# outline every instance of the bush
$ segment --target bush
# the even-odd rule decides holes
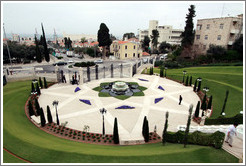
[[[228,117],[220,116],[216,119],[212,119],[208,118],[205,120],[205,125],[211,125],[226,124],[233,124],[234,122],[238,122],[238,124],[243,124],[243,114],[238,114],[233,117]]]
[[[89,62],[85,62],[75,63],[74,66],[77,67],[82,67],[93,66],[96,64],[93,62],[91,62],[87,61]]]
[[[203,133],[199,131],[194,131],[196,132],[190,133],[188,135],[188,144],[192,144],[206,146],[212,146],[216,148],[216,149],[220,149],[222,147],[225,135],[223,132],[217,131],[215,133],[209,134],[207,133]],[[178,143],[183,144],[184,140],[185,132],[183,131],[179,131],[177,132],[167,132],[167,134],[166,136],[167,142],[176,143]]]

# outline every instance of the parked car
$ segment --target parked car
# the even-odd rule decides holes
[[[58,62],[53,64],[54,66],[58,65],[57,66],[67,65],[67,62]]]
[[[101,59],[96,60],[94,62],[95,64],[99,64],[103,63],[103,60]]]
[[[74,63],[74,61],[73,60],[69,60],[68,63]]]

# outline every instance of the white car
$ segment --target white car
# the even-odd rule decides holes
[[[69,60],[68,63],[74,63],[74,61],[73,60]]]
[[[103,63],[103,60],[101,59],[97,59],[99,60],[95,60],[94,63],[97,64]]]

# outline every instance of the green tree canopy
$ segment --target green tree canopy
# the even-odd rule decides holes
[[[172,48],[171,44],[170,44],[165,41],[161,43],[159,47],[160,54],[161,53],[167,53],[168,51],[166,50]]]
[[[42,43],[44,47],[44,53],[46,62],[49,62],[50,60],[49,51],[47,47],[46,39],[44,30],[43,25],[41,22],[43,37],[43,43]]]
[[[144,36],[144,40],[141,41],[141,46],[144,51],[146,52],[150,51],[147,49],[149,48],[150,38],[148,36]]]
[[[126,39],[135,38],[135,34],[132,32],[128,33],[125,33],[123,36],[123,41],[125,38],[126,37],[128,38]]]

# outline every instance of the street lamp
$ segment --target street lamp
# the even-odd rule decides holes
[[[203,89],[205,92],[205,96],[206,94],[209,90],[209,88],[205,86]]]
[[[184,84],[184,79],[186,72],[184,69],[183,74],[183,82]]]
[[[59,126],[59,121],[58,117],[57,108],[59,101],[55,100],[54,100],[52,104],[54,107],[55,105],[56,111],[57,126],[58,124]]]
[[[198,85],[197,92],[199,92],[200,91],[202,78],[200,76],[198,79],[197,77]]]
[[[103,108],[99,110],[102,115],[103,119],[103,127],[102,134],[105,135],[105,131],[104,118],[104,112],[106,115],[107,110],[104,108]]]

